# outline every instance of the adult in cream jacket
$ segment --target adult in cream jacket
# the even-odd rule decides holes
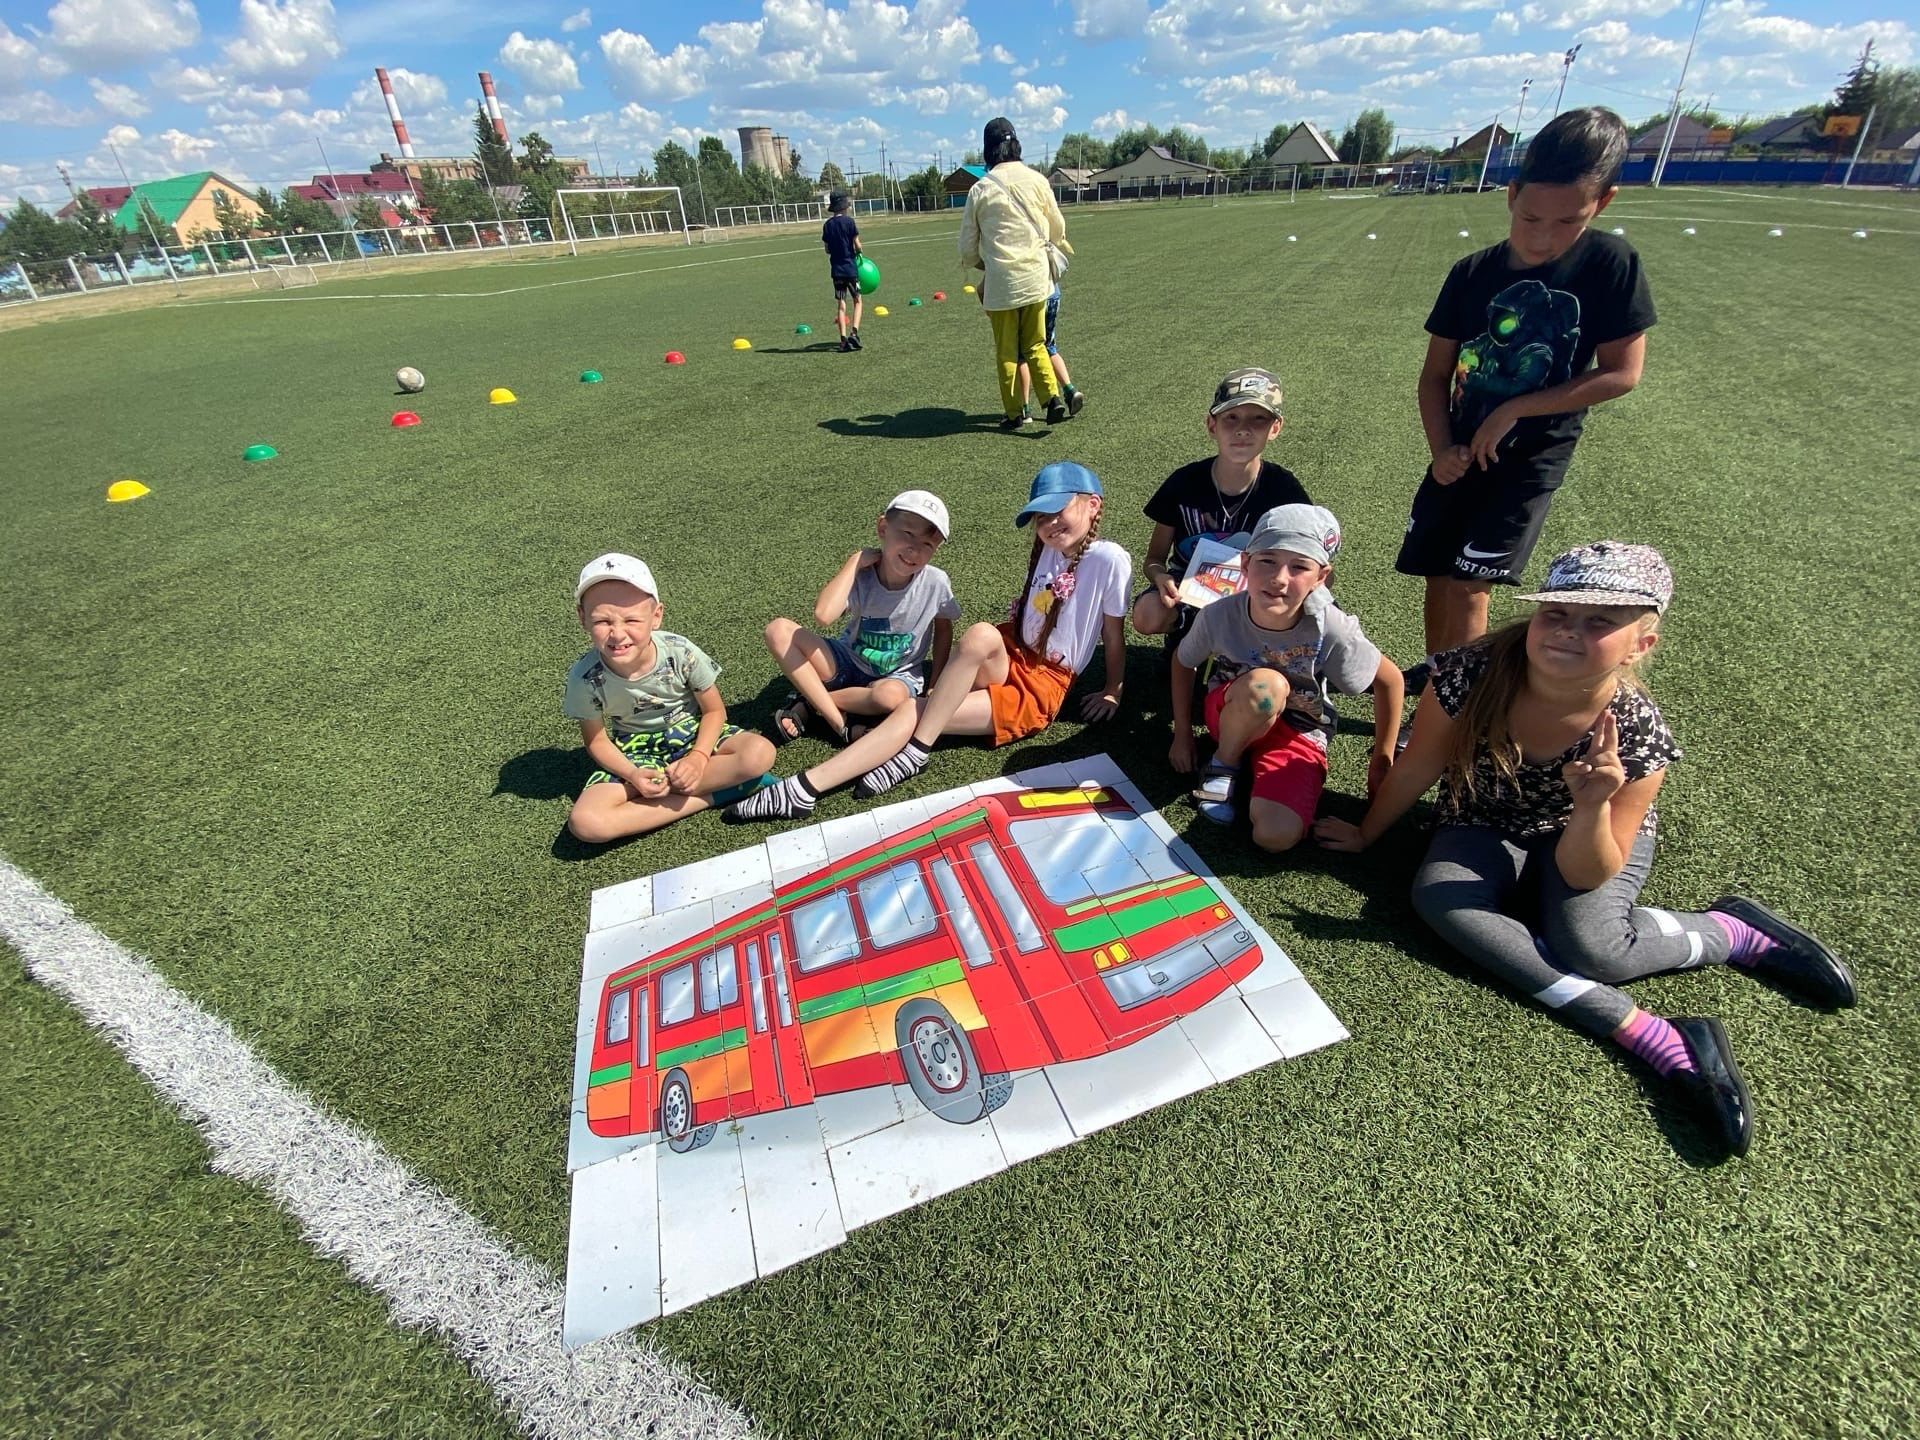
[[[986,123],[982,155],[989,172],[968,191],[959,237],[961,266],[984,272],[979,294],[992,324],[1005,428],[1018,428],[1026,419],[1018,381],[1019,365],[1027,363],[1037,397],[1046,405],[1050,424],[1066,419],[1068,411],[1045,349],[1045,309],[1054,284],[1046,256],[1046,242],[1070,255],[1063,216],[1043,176],[1021,161],[1021,148],[1012,123],[1002,116]]]

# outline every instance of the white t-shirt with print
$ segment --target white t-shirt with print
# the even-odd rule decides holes
[[[1132,568],[1130,554],[1114,541],[1098,540],[1087,548],[1075,572],[1075,590],[1066,602],[1048,640],[1045,658],[1077,674],[1086,667],[1100,638],[1103,618],[1122,618],[1128,614]],[[1033,599],[1046,590],[1047,582],[1066,569],[1067,557],[1055,549],[1044,548],[1022,610],[1022,639],[1031,648],[1035,643],[1046,618]]]

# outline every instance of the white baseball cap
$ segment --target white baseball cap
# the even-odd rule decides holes
[[[921,490],[909,490],[896,495],[885,508],[889,511],[901,511],[919,516],[935,526],[944,539],[951,539],[951,533],[948,510],[943,501],[929,491]]]
[[[590,586],[604,581],[615,580],[624,581],[643,591],[657,601],[659,596],[653,575],[645,562],[633,556],[618,552],[610,552],[593,559],[581,570],[574,592],[577,606]]]

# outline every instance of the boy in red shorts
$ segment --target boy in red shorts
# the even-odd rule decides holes
[[[1176,651],[1172,679],[1174,739],[1169,758],[1177,771],[1190,774],[1197,763],[1191,713],[1195,671],[1211,662],[1203,716],[1218,745],[1193,794],[1203,815],[1222,824],[1233,819],[1233,789],[1244,765],[1250,772],[1250,816],[1254,842],[1271,853],[1289,850],[1309,831],[1327,773],[1327,746],[1338,723],[1329,693],[1359,693],[1372,687],[1375,716],[1373,751],[1367,777],[1371,795],[1393,764],[1394,743],[1404,692],[1401,672],[1364,635],[1356,619],[1337,608],[1326,588],[1342,538],[1336,518],[1321,506],[1294,503],[1274,507],[1260,517],[1247,550],[1247,590],[1202,608]]]

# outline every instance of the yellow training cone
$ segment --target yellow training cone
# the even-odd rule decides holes
[[[976,287],[970,283],[963,286],[963,293],[970,294],[976,294]]]
[[[733,339],[732,348],[737,351],[746,351],[752,349],[752,344],[750,340],[743,337]]]
[[[136,480],[130,479],[122,479],[109,486],[107,492],[108,503],[119,503],[132,501],[150,494],[149,487]]]
[[[489,403],[493,405],[503,405],[517,403],[517,396],[509,389],[503,387],[491,389],[489,396]]]
[[[884,317],[890,315],[886,306],[876,306],[873,313],[877,316]]]

